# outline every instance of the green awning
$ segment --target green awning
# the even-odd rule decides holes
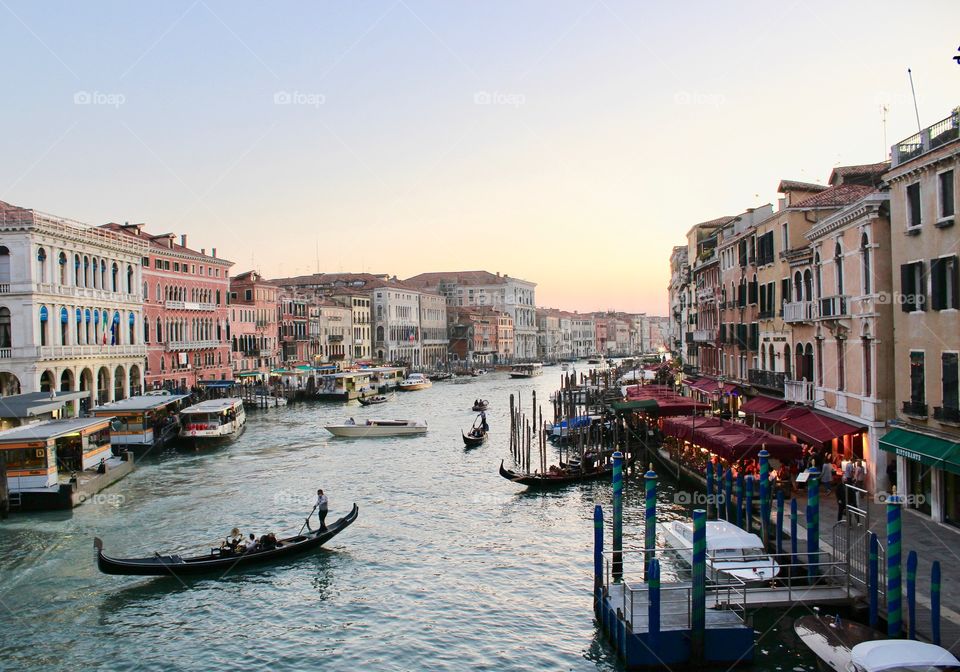
[[[879,442],[882,449],[921,463],[925,465],[943,469],[960,476],[960,443],[898,428],[894,428],[882,437]]]
[[[639,400],[631,400],[629,401],[613,402],[610,407],[615,411],[655,410],[658,409],[658,405],[655,399],[641,399]]]

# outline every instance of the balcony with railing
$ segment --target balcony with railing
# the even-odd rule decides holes
[[[783,393],[786,373],[759,369],[748,369],[748,381],[751,385]]]
[[[212,303],[185,301],[173,300],[166,300],[164,306],[168,309],[193,310],[200,311],[215,311],[217,307],[216,304]]]
[[[784,381],[784,399],[789,402],[803,404],[813,404],[814,400],[814,385],[812,381],[788,379]]]
[[[167,342],[167,350],[170,351],[195,350],[217,348],[220,343],[215,340],[183,340],[181,341],[171,341]]]
[[[892,167],[894,167],[920,156],[960,137],[960,107],[948,117],[915,134],[894,145],[891,150]]]
[[[819,311],[818,318],[822,320],[832,320],[845,318],[849,317],[849,297],[845,295],[834,295],[832,296],[822,297],[819,301]]]
[[[917,418],[928,418],[928,407],[926,403],[917,401],[909,400],[902,403],[902,413],[907,416]]]
[[[120,355],[127,356],[146,356],[146,345],[118,344],[116,345],[53,345],[34,347],[17,348],[16,357],[28,357],[33,356],[42,360],[49,360],[92,357],[107,358]]]
[[[339,334],[330,334],[327,339],[329,343],[341,343],[344,339],[343,335]]]
[[[940,422],[956,424],[960,424],[960,408],[944,406],[942,407],[934,407],[934,419]]]
[[[698,329],[693,332],[693,341],[700,343],[708,343],[716,341],[717,333],[715,329]]]
[[[702,302],[707,301],[713,301],[716,296],[716,287],[705,287],[697,290],[696,296],[697,300]]]
[[[815,305],[813,301],[796,301],[783,303],[783,318],[786,323],[796,323],[809,322],[815,320]]]

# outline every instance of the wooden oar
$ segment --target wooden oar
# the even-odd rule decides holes
[[[306,518],[304,524],[299,531],[297,536],[300,536],[302,533],[304,528],[308,526],[309,520],[313,513],[316,509],[319,503],[315,504],[311,511]]]

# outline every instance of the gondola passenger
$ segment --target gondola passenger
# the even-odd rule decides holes
[[[245,549],[247,553],[257,550],[257,543],[255,535],[252,533],[250,533],[245,545]]]

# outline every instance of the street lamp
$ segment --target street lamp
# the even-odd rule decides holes
[[[725,387],[725,378],[722,374],[717,379],[717,409],[716,414],[722,418],[722,403],[723,395]]]

